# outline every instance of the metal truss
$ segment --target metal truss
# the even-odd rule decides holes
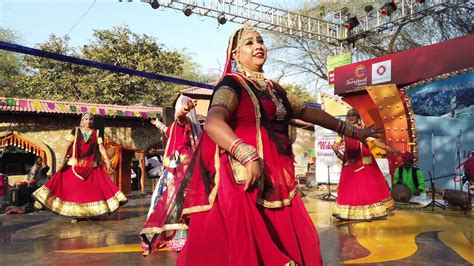
[[[350,43],[362,38],[388,30],[397,26],[419,20],[425,17],[436,13],[440,13],[466,2],[462,0],[429,0],[419,3],[415,0],[408,0],[394,1],[398,9],[389,16],[382,16],[379,11],[384,2],[378,1],[373,4],[373,10],[357,15],[360,25],[349,30],[344,27],[344,23],[349,17],[340,10],[325,17],[330,19],[324,20],[315,18],[247,0],[141,0],[141,2],[159,4],[160,7],[183,11],[188,8],[188,15],[193,14],[220,19],[222,24],[228,21],[240,24],[250,22],[257,28],[272,32],[323,42],[337,46]]]
[[[297,13],[245,0],[164,0],[159,1],[147,0],[141,0],[148,3],[158,2],[160,7],[170,8],[183,11],[186,7],[191,8],[193,14],[215,18],[223,15],[227,21],[242,24],[246,22],[251,22],[254,27],[272,32],[290,35],[324,42],[333,44],[337,44],[342,40],[343,32],[340,24],[335,23],[302,15]]]
[[[397,7],[397,9],[389,16],[382,16],[380,12],[381,6],[387,2],[372,5],[373,6],[373,10],[369,12],[363,12],[364,14],[359,13],[357,16],[360,22],[360,25],[351,30],[345,30],[342,36],[343,39],[350,42],[397,27],[397,26],[413,22],[434,14],[441,13],[467,2],[463,0],[428,0],[420,3],[415,0],[403,0],[399,1],[394,1]],[[340,19],[334,22],[341,24],[344,23],[343,16],[340,11],[334,16]]]

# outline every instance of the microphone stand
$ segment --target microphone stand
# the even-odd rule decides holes
[[[331,185],[330,182],[330,169],[329,165],[327,166],[328,170],[328,192],[325,194],[321,195],[320,199],[325,200],[336,200],[337,197],[333,194],[331,193],[330,186]]]
[[[462,134],[462,130],[460,130],[459,135],[457,138],[456,149],[457,149],[457,153],[458,167],[461,163],[460,153],[460,149]],[[461,180],[460,185],[460,190],[462,191],[463,184]],[[454,184],[455,189],[456,188],[456,184]]]
[[[432,194],[432,199],[430,203],[423,207],[424,208],[430,207],[431,205],[431,211],[434,211],[434,207],[439,207],[443,209],[444,211],[446,208],[446,206],[440,203],[435,200],[435,184],[434,180],[430,171],[429,172],[428,170],[430,179]]]

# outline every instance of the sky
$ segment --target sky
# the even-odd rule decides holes
[[[15,31],[19,37],[18,44],[30,47],[34,47],[39,43],[45,42],[51,33],[61,37],[67,34],[70,38],[70,44],[74,47],[79,47],[91,41],[94,29],[110,29],[115,26],[122,26],[127,25],[134,33],[150,35],[156,37],[158,42],[163,44],[168,48],[172,50],[184,51],[191,56],[192,60],[200,66],[202,73],[219,73],[225,61],[225,52],[229,35],[240,26],[229,22],[223,25],[219,25],[216,19],[194,15],[187,17],[180,11],[164,8],[152,9],[150,5],[136,0],[132,2],[113,0],[0,0],[0,24],[5,28]],[[291,5],[295,1],[287,0],[280,1],[272,0],[255,1],[270,5],[286,6]]]

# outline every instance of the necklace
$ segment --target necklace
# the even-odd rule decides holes
[[[85,132],[85,130],[83,129],[81,129],[82,136],[84,140],[84,141],[88,141],[91,136],[91,130],[88,131],[90,132]]]
[[[263,72],[256,72],[248,70],[243,70],[242,72],[244,73],[246,77],[252,81],[254,81],[257,86],[256,86],[258,90],[264,91],[268,90],[269,86],[268,85],[268,80],[264,77]]]
[[[276,108],[276,114],[275,112],[276,118],[276,120],[285,120],[285,118],[287,114],[286,109],[283,103],[283,100],[278,97],[276,93],[273,89],[268,90],[270,91],[271,99],[274,104]]]

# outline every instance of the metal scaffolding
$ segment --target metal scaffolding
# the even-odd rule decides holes
[[[441,13],[467,2],[463,0],[429,0],[425,1],[407,0],[403,0],[401,1],[394,1],[396,8],[391,15],[383,16],[380,11],[384,3],[378,6],[372,5],[373,9],[368,12],[358,12],[357,17],[360,23],[360,25],[351,30],[345,30],[343,34],[343,39],[349,41],[353,41],[397,27],[397,26],[413,22],[434,14]],[[340,12],[336,15],[339,19],[336,23],[342,24],[350,18],[342,16]]]
[[[325,16],[331,18],[326,20],[314,18],[278,8],[254,2],[250,0],[140,0],[158,8],[169,8],[182,11],[186,11],[188,16],[192,14],[215,18],[222,24],[228,21],[240,24],[250,21],[256,27],[267,31],[319,41],[338,46],[342,44],[353,43],[355,40],[393,28],[399,25],[412,22],[433,14],[442,12],[466,2],[462,0],[431,0],[423,1],[409,0],[393,1],[397,9],[389,16],[381,16],[380,9],[384,3],[374,3],[371,11],[356,16],[361,24],[350,30],[343,26],[349,17],[341,11]]]

